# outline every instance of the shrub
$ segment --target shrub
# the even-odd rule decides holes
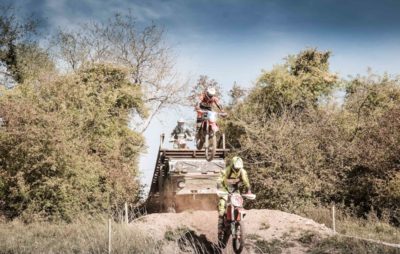
[[[91,214],[107,211],[110,207],[119,205],[123,202],[135,202],[138,198],[140,187],[137,177],[138,154],[143,147],[143,137],[128,128],[129,113],[132,108],[145,115],[140,89],[128,81],[127,74],[123,69],[110,65],[93,65],[82,69],[77,73],[58,77],[32,84],[22,84],[0,96],[0,113],[7,125],[0,129],[0,212],[8,218],[22,216],[28,221],[38,218],[59,219],[70,221],[77,214],[83,212]]]

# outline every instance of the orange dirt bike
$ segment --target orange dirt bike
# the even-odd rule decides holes
[[[245,241],[244,229],[243,220],[246,215],[246,211],[243,207],[243,198],[254,200],[257,196],[254,194],[246,194],[223,192],[218,192],[217,195],[221,198],[226,198],[227,196],[226,211],[224,217],[224,224],[223,235],[220,240],[220,247],[225,248],[230,236],[232,236],[232,246],[235,253],[241,253],[244,247]]]
[[[205,150],[205,154],[207,161],[213,160],[217,147],[217,139],[216,135],[219,130],[217,123],[218,115],[223,117],[227,115],[226,113],[221,113],[210,111],[199,110],[202,114],[202,121],[201,126],[196,136],[196,146],[198,150],[202,149],[204,145]]]

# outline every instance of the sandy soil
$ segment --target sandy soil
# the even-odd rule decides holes
[[[260,241],[271,242],[280,242],[281,244],[270,245],[280,249],[277,253],[305,253],[308,247],[299,240],[306,232],[312,232],[320,238],[328,237],[333,232],[328,228],[311,220],[296,215],[274,210],[266,210],[247,210],[247,216],[244,221],[246,238],[246,249],[241,253],[263,253],[259,247]],[[163,253],[186,253],[183,248],[179,248],[179,241],[166,240],[168,235],[177,235],[192,239],[201,243],[203,247],[200,253],[217,253],[213,248],[217,240],[217,211],[186,211],[181,213],[164,213],[152,214],[145,216],[138,220],[133,222],[130,226],[141,228],[158,240],[168,242],[163,250]],[[229,242],[223,253],[234,253]]]

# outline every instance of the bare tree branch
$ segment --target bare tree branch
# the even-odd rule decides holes
[[[143,100],[146,102],[149,109],[149,118],[144,120],[141,132],[145,131],[154,117],[163,109],[171,106],[183,104],[186,97],[187,89],[187,83],[179,80],[176,72],[172,55],[172,50],[166,43],[163,29],[153,24],[141,29],[137,27],[135,19],[132,14],[124,15],[116,13],[111,19],[104,23],[92,22],[84,24],[77,30],[69,32],[59,31],[58,35],[55,39],[59,57],[65,61],[73,71],[81,66],[88,63],[103,62],[110,62],[115,64],[122,65],[128,69],[132,83],[140,86],[143,92],[144,96]]]

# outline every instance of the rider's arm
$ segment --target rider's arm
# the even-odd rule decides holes
[[[241,176],[243,184],[248,192],[252,191],[251,190],[251,188],[247,172],[246,170],[242,169]]]
[[[176,135],[177,133],[177,128],[175,127],[172,132],[171,135],[171,137]]]
[[[226,170],[224,169],[225,170],[221,170],[220,173],[219,177],[217,181],[217,189],[227,190],[226,181],[225,182],[226,176]]]
[[[200,100],[196,103],[195,108],[196,112],[197,111],[201,110],[200,105],[201,103],[204,99],[204,95],[202,94],[199,99]]]
[[[219,110],[223,112],[224,111],[222,106],[219,101],[219,99],[215,97],[214,102],[214,103],[217,107]]]
[[[200,102],[197,102],[195,106],[195,110],[198,111],[200,110]]]

